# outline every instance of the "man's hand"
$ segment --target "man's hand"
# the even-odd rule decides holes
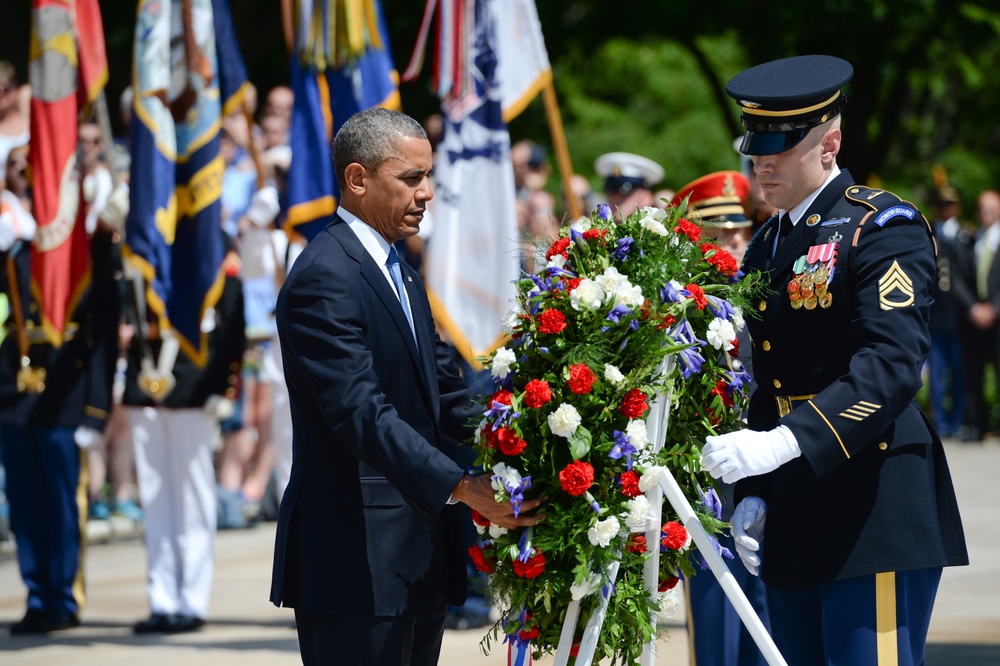
[[[969,317],[974,325],[981,330],[985,330],[991,328],[997,321],[997,312],[991,303],[974,303],[969,312]]]
[[[130,209],[129,188],[128,184],[123,182],[116,187],[109,196],[104,209],[99,216],[99,222],[103,224],[110,230],[119,230],[123,225],[128,215]]]
[[[780,426],[769,431],[742,430],[718,436],[708,436],[702,451],[702,467],[717,479],[721,477],[725,483],[733,483],[746,477],[760,475],[773,471],[783,464],[801,455],[801,450],[794,436],[786,426]]]
[[[492,487],[491,475],[486,474],[478,476],[464,475],[452,492],[452,497],[456,500],[466,504],[496,525],[509,529],[534,525],[541,521],[545,516],[530,514],[542,504],[542,499],[527,499],[522,503],[518,518],[514,516],[513,509],[509,502],[497,502],[495,498],[496,491]]]
[[[748,571],[754,576],[758,576],[761,564],[760,543],[763,537],[766,514],[766,504],[761,498],[751,496],[744,499],[736,508],[731,520],[731,531],[735,544],[737,552]]]

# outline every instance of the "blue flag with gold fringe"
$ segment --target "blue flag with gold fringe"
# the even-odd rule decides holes
[[[286,232],[303,236],[308,241],[325,226],[336,209],[339,193],[333,171],[331,148],[332,139],[339,127],[355,112],[375,105],[399,110],[398,76],[392,61],[381,3],[377,0],[300,0],[295,18],[295,46],[291,66],[291,80],[295,97],[290,134],[292,157],[287,180],[287,204]]]
[[[184,353],[200,366],[207,360],[207,331],[202,330],[203,315],[218,302],[224,278],[221,268],[226,249],[220,222],[224,165],[219,153],[219,134],[222,116],[242,104],[247,75],[234,35],[227,0],[139,0],[134,44],[132,150],[130,185],[131,210],[126,223],[125,257],[146,278],[146,304],[156,314],[161,330],[173,330]]]

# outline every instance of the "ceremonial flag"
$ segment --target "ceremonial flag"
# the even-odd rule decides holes
[[[32,289],[39,308],[40,322],[47,340],[55,346],[61,345],[64,329],[89,281],[89,241],[84,224],[76,222],[81,209],[81,178],[76,167],[77,127],[80,116],[103,90],[108,75],[103,32],[97,0],[34,0],[29,75],[32,90],[29,162],[31,166],[34,212],[38,227],[32,245],[31,268]]]
[[[206,312],[218,302],[223,284],[222,262],[225,252],[220,220],[224,165],[218,149],[222,115],[239,107],[246,88],[246,72],[236,43],[226,0],[139,0],[134,44],[132,150],[130,190],[131,208],[126,224],[126,256],[142,273],[147,283],[146,304],[156,313],[162,330],[173,329],[182,349],[196,364],[203,365],[207,359],[207,332],[201,325]]]
[[[436,196],[432,202],[434,230],[428,245],[427,276],[429,294],[436,322],[466,360],[476,366],[475,357],[487,354],[503,342],[500,323],[515,297],[514,283],[521,273],[515,193],[508,129],[504,120],[502,90],[498,78],[503,66],[504,53],[499,49],[501,15],[510,10],[509,3],[496,0],[441,0],[436,60],[435,84],[442,96],[442,107],[445,117],[443,138],[439,145],[435,164]]]
[[[299,233],[308,241],[326,225],[336,209],[339,193],[333,171],[331,144],[336,131],[356,111],[375,106],[399,110],[398,76],[392,61],[380,0],[298,0],[294,27],[295,43],[291,66],[291,76],[294,99],[290,136],[292,158],[287,180],[287,216],[285,224],[289,234]]]

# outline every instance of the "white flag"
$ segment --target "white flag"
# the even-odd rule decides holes
[[[505,121],[509,122],[519,114],[551,80],[551,69],[534,0],[505,0],[503,9],[496,17],[496,47],[498,58],[497,82]]]
[[[435,197],[433,204],[434,231],[428,247],[427,273],[428,289],[436,322],[467,361],[486,354],[502,343],[501,321],[515,299],[514,281],[521,275],[514,182],[510,154],[510,141],[503,114],[497,79],[496,22],[501,3],[496,0],[474,0],[475,25],[468,40],[469,85],[460,97],[447,96],[442,105],[445,117],[444,135],[437,151]]]

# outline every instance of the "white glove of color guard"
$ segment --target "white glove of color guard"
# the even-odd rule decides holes
[[[248,219],[256,226],[262,228],[268,227],[276,218],[280,211],[279,195],[277,189],[272,186],[265,186],[252,195],[250,202],[245,214]]]
[[[792,432],[785,426],[780,426],[769,431],[742,430],[718,436],[708,436],[702,451],[701,466],[716,479],[722,478],[725,483],[733,483],[746,477],[761,475],[773,471],[783,464],[801,455],[801,450]]]
[[[129,186],[125,183],[120,183],[112,192],[109,196],[104,208],[99,217],[109,226],[115,229],[121,228],[127,217],[130,209]]]
[[[101,432],[96,429],[89,426],[85,426],[81,425],[76,428],[74,432],[74,442],[80,449],[87,450],[93,448],[101,438]]]
[[[743,499],[734,511],[731,521],[731,531],[736,547],[737,553],[748,571],[754,576],[758,576],[761,562],[760,544],[763,536],[766,513],[766,503],[758,497],[751,496]]]

